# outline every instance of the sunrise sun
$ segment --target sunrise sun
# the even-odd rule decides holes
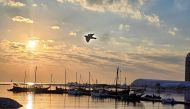
[[[31,50],[35,50],[37,47],[39,43],[39,40],[35,39],[30,39],[29,41],[28,39],[27,45],[27,49]]]

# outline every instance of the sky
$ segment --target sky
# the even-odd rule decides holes
[[[136,79],[141,78],[157,79],[180,80],[184,81],[185,58],[190,49],[190,21],[190,1],[188,0],[104,0],[0,0],[0,81],[5,82],[13,80],[14,81],[23,81],[25,71],[27,75],[26,80],[31,82],[34,81],[34,70],[36,65],[38,67],[37,74],[37,82],[50,82],[50,77],[53,73],[53,82],[64,82],[64,72],[67,71],[67,81],[75,81],[75,74],[78,73],[78,80],[84,82],[88,82],[88,72],[91,72],[92,82],[98,81],[98,83],[114,83],[117,67],[120,66],[120,82],[123,83],[126,76],[127,82],[130,83]],[[96,40],[91,40],[89,44],[85,40],[83,36],[89,33],[94,33],[97,38]]]

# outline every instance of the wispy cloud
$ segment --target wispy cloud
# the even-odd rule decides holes
[[[120,24],[118,28],[120,31],[124,31],[122,30],[126,31],[130,31],[130,25],[126,24]]]
[[[158,15],[153,14],[151,15],[144,15],[145,20],[157,26],[160,26],[160,19]]]
[[[59,30],[60,28],[60,26],[54,25],[55,26],[51,26],[51,29],[55,30]]]
[[[39,5],[37,4],[32,4],[33,7],[37,7]]]
[[[20,16],[16,16],[12,18],[12,21],[17,22],[25,23],[32,24],[34,23],[34,21],[28,18],[27,18]]]
[[[7,4],[8,6],[13,7],[23,7],[27,6],[23,3],[10,0],[9,1]]]
[[[0,43],[0,49],[2,52],[0,55],[0,62],[2,62],[6,61],[6,63],[21,63],[36,62],[40,63],[40,62],[52,65],[59,65],[70,63],[74,63],[78,66],[82,67],[81,65],[87,66],[87,65],[92,67],[91,71],[92,70],[96,71],[98,69],[93,69],[93,67],[92,66],[101,68],[102,66],[107,67],[110,69],[112,69],[118,65],[124,68],[127,67],[129,73],[137,73],[141,72],[141,76],[143,74],[148,74],[152,76],[155,75],[160,75],[163,73],[171,74],[172,73],[176,73],[180,72],[181,68],[181,66],[184,60],[183,58],[184,56],[179,54],[175,54],[171,55],[170,56],[168,52],[163,52],[162,48],[156,48],[148,49],[148,48],[144,51],[135,52],[131,52],[131,53],[123,51],[119,52],[113,50],[109,50],[93,48],[90,49],[83,46],[73,45],[69,45],[62,41],[46,40],[39,40],[39,45],[40,50],[36,50],[35,53],[28,51],[27,52],[26,46],[27,48],[27,43],[23,42],[17,42],[6,40],[2,40]],[[150,51],[149,53],[145,52],[145,51]],[[133,49],[138,49],[134,47]]]
[[[155,14],[149,15],[145,15],[141,10],[142,8],[145,4],[146,0],[117,0],[119,1],[113,0],[63,0],[57,0],[58,2],[63,3],[65,1],[74,3],[79,4],[84,8],[89,10],[101,12],[109,12],[118,13],[124,16],[126,16],[132,19],[139,20],[145,20],[152,24],[156,25],[160,25],[160,21],[159,16]]]
[[[173,36],[175,36],[178,31],[178,28],[174,27],[174,28],[168,30],[168,33],[172,35]]]
[[[8,7],[16,8],[25,7],[27,5],[19,1],[11,0],[0,0],[0,4],[1,3],[5,6],[10,6]]]
[[[65,0],[57,0],[57,2],[64,3]]]
[[[72,36],[76,36],[78,34],[75,32],[70,32],[69,35]]]

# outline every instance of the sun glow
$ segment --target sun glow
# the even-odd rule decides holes
[[[27,44],[27,49],[31,50],[35,50],[37,47],[39,43],[39,40],[35,39],[32,39],[28,41]]]

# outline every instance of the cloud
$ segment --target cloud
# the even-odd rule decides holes
[[[9,2],[7,4],[8,6],[13,7],[25,7],[26,5],[24,3],[12,1],[13,0],[9,0]]]
[[[12,1],[14,0],[0,0],[0,4],[1,3],[5,6],[13,7],[14,8],[25,7],[27,5],[19,1],[14,1],[16,0]]]
[[[174,27],[174,28],[168,30],[168,33],[173,36],[175,36],[178,31],[178,28]]]
[[[32,4],[33,7],[37,7],[39,5],[35,4]]]
[[[55,30],[59,30],[60,28],[60,26],[59,26],[53,25],[55,26],[51,26],[51,29]]]
[[[149,22],[158,26],[160,26],[160,21],[159,16],[158,16],[154,14],[151,15],[147,16],[149,15],[144,15],[145,20]]]
[[[178,31],[178,28],[174,27],[173,29],[174,31]]]
[[[57,2],[64,3],[64,0],[57,0]]]
[[[118,29],[121,31],[124,31],[122,30],[126,31],[130,31],[130,25],[126,24],[120,24]]]
[[[27,63],[31,61],[35,63],[35,62],[40,63],[44,63],[48,65],[55,65],[53,66],[66,64],[71,65],[70,63],[75,63],[76,66],[80,66],[80,68],[85,68],[86,66],[90,66],[91,70],[96,70],[94,71],[100,70],[102,65],[103,67],[104,65],[104,71],[107,72],[107,67],[109,70],[114,68],[119,65],[120,67],[127,68],[127,72],[130,73],[137,73],[140,75],[144,75],[144,77],[148,77],[145,75],[148,75],[154,77],[157,75],[178,73],[182,71],[182,66],[184,61],[184,57],[183,55],[169,54],[165,52],[162,52],[162,50],[155,48],[151,53],[147,53],[149,49],[148,48],[146,52],[135,52],[131,53],[128,51],[122,51],[120,52],[112,50],[110,51],[106,49],[92,48],[88,48],[83,46],[75,45],[69,45],[64,42],[65,41],[45,40],[39,40],[39,45],[41,49],[36,53],[32,53],[26,50],[26,44],[28,43],[12,41],[4,40],[0,42],[0,50],[2,51],[0,55],[0,63],[19,63],[23,65],[23,63]],[[135,47],[132,49],[136,49]],[[96,68],[100,68],[100,69],[96,69]],[[121,69],[124,71],[126,70]]]
[[[69,35],[72,36],[76,36],[78,34],[75,32],[70,32]]]
[[[34,23],[34,21],[28,18],[27,18],[20,16],[16,16],[12,18],[12,21],[17,22],[25,23],[32,24]]]
[[[146,15],[142,12],[142,8],[147,0],[64,0],[65,1],[73,3],[78,4],[82,7],[89,10],[93,11],[102,12],[112,12],[117,14],[121,14],[122,16],[126,16],[132,19],[139,20],[145,20],[152,24],[156,25],[160,25],[160,21],[159,17],[155,14],[150,15]],[[59,2],[63,3],[63,0],[59,0],[57,1]]]

